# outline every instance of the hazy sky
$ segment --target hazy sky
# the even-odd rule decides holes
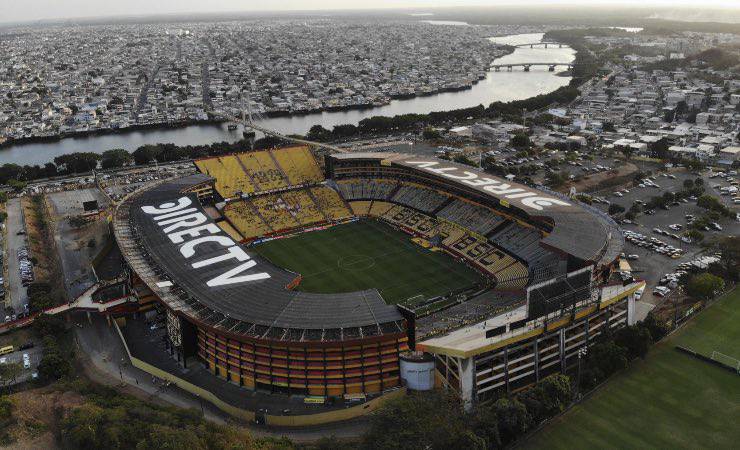
[[[460,6],[510,5],[567,4],[581,3],[590,5],[605,4],[613,5],[618,4],[641,6],[652,4],[671,7],[678,6],[701,7],[740,7],[740,0],[558,0],[363,0],[270,0],[266,1],[250,0],[0,0],[0,22],[27,21],[31,20],[122,15],[145,15],[175,13],[202,12],[293,10],[332,9],[388,8],[414,8]]]

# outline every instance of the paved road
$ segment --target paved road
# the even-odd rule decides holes
[[[39,363],[41,360],[43,352],[40,346],[37,345],[33,348],[21,351],[17,351],[0,357],[0,361],[5,357],[5,363],[9,364],[12,363],[19,363],[23,364],[23,354],[28,354],[30,358],[31,367],[27,369],[24,368],[18,378],[12,383],[8,385],[18,384],[31,379],[32,373],[36,371]]]
[[[11,299],[11,308],[17,313],[24,311],[23,305],[27,303],[27,296],[26,289],[21,283],[17,253],[18,249],[26,246],[26,236],[17,234],[18,231],[24,229],[20,198],[11,198],[7,204],[7,209],[8,217],[6,222],[7,226],[7,249],[6,262],[8,266],[8,290],[7,292]]]

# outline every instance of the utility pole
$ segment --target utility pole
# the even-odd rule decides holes
[[[582,359],[586,356],[587,352],[587,347],[584,347],[578,350],[577,356],[578,360],[577,379],[577,383],[576,387],[577,391],[576,397],[579,401],[581,397],[580,387],[581,379],[581,371]]]

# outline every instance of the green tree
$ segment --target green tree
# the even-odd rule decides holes
[[[495,409],[490,406],[479,405],[478,407],[471,417],[471,426],[474,433],[478,436],[484,439],[486,448],[489,449],[499,448],[501,445],[501,439],[499,434],[498,421],[498,416]]]
[[[571,387],[570,378],[563,374],[555,374],[549,376],[542,380],[540,384],[545,394],[545,410],[552,416],[564,410],[571,401],[573,395]]]
[[[322,126],[317,124],[311,127],[309,131],[306,135],[306,139],[314,141],[321,142],[328,140],[331,136],[331,132],[327,129]]]
[[[558,188],[564,185],[568,178],[569,174],[565,171],[561,171],[557,172],[553,172],[549,173],[546,177],[546,181],[547,185],[553,188]]]
[[[517,399],[501,398],[495,402],[492,408],[497,418],[497,426],[501,441],[505,445],[512,442],[523,435],[527,431],[530,418],[527,411],[526,406]]]
[[[21,374],[23,370],[22,364],[19,362],[7,362],[0,365],[0,386],[8,386],[16,381]]]
[[[653,342],[657,342],[667,335],[670,329],[667,323],[663,321],[658,320],[651,310],[641,324],[649,331]]]
[[[427,127],[423,130],[422,137],[425,139],[431,140],[435,139],[439,139],[441,136],[440,132],[435,129],[431,127]]]
[[[59,337],[66,331],[66,325],[64,319],[59,316],[47,314],[41,314],[33,321],[33,329],[38,337],[50,336]]]
[[[119,168],[129,164],[134,160],[133,156],[129,152],[124,149],[111,149],[103,152],[101,160],[101,168],[106,169]]]
[[[625,349],[615,344],[611,339],[606,338],[601,342],[595,344],[589,348],[585,362],[582,370],[581,383],[582,387],[586,389],[590,389],[594,387],[599,383],[616,372],[627,367],[628,361]]]
[[[76,153],[65,154],[54,158],[54,162],[58,168],[66,170],[67,173],[82,173],[91,171],[97,167],[98,162],[101,158],[101,155],[93,152],[74,152]]]
[[[370,428],[363,438],[362,447],[366,449],[408,449],[411,444],[414,448],[428,449],[475,448],[483,449],[486,442],[469,431],[461,411],[459,400],[445,392],[439,391],[412,393],[404,397],[390,401],[372,416]]]
[[[686,292],[692,297],[701,300],[708,300],[714,298],[715,295],[724,289],[725,284],[723,279],[709,273],[704,273],[691,277],[686,286]]]
[[[0,446],[8,446],[14,442],[14,440],[9,433],[11,425],[15,423],[15,419],[13,413],[15,406],[11,399],[7,396],[0,396]]]
[[[634,150],[631,146],[626,146],[621,148],[621,151],[627,160],[630,160],[633,154]]]
[[[704,235],[699,231],[695,229],[691,229],[685,233],[686,236],[690,238],[693,242],[700,242],[704,239]]]
[[[529,137],[524,133],[516,133],[511,139],[510,143],[514,147],[518,149],[525,149],[531,147],[531,142]]]
[[[647,354],[649,348],[652,342],[652,337],[649,330],[645,327],[641,325],[636,325],[634,326],[627,326],[620,329],[614,334],[614,342],[626,350],[628,359],[633,359],[637,357],[644,358]]]
[[[730,210],[716,197],[706,194],[699,197],[697,201],[697,206],[706,209],[710,211],[715,211],[723,215],[728,216],[730,215]]]
[[[740,236],[728,236],[719,240],[716,247],[721,253],[720,260],[716,265],[719,270],[717,272],[723,277],[730,281],[736,282],[740,280]]]
[[[132,154],[134,161],[135,165],[143,165],[150,164],[157,160],[158,155],[161,153],[161,149],[157,146],[153,145],[145,145],[136,149]]]
[[[27,184],[26,182],[15,179],[11,179],[6,183],[16,192],[20,192],[24,190],[26,188]]]
[[[62,349],[59,344],[58,337],[47,335],[43,337],[43,356],[38,366],[38,372],[41,379],[48,380],[56,380],[70,376],[72,374],[71,353]]]
[[[625,211],[624,207],[620,205],[615,203],[611,203],[609,206],[608,210],[608,214],[613,215],[621,213]]]

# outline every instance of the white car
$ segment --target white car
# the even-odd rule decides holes
[[[30,362],[30,358],[28,354],[24,352],[23,357],[23,363],[24,369],[30,369],[31,365]]]

